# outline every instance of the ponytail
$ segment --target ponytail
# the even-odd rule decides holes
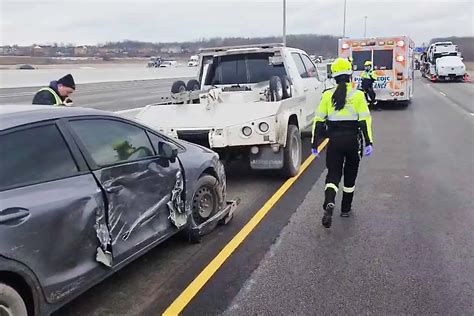
[[[337,84],[337,87],[332,97],[332,102],[335,109],[337,111],[341,110],[344,106],[346,102],[347,91],[347,87],[346,83],[350,82],[350,76],[348,75],[340,75],[334,78]]]

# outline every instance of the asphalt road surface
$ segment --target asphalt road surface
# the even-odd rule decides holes
[[[474,85],[470,83],[432,83],[417,77],[414,100],[407,108],[391,104],[382,104],[382,111],[373,112],[375,145],[373,156],[362,160],[356,191],[353,216],[347,219],[339,218],[337,208],[331,229],[325,229],[320,224],[324,170],[324,151],[307,169],[272,208],[260,223],[184,308],[183,315],[245,314],[286,315],[339,314],[472,314],[474,297],[474,163]],[[56,315],[160,315],[267,201],[285,181],[272,173],[253,173],[240,164],[235,164],[228,169],[229,198],[241,197],[242,202],[234,219],[229,225],[221,226],[197,245],[189,244],[179,236],[166,242],[79,297],[59,311]],[[167,93],[172,80],[166,81],[119,83],[116,90],[90,90],[89,95],[76,93],[77,104],[88,97],[87,103],[103,109],[116,110],[142,106]],[[3,97],[8,94],[35,91],[2,89],[0,103],[16,103],[29,99],[25,96]],[[305,156],[310,151],[305,140]]]
[[[140,107],[150,104],[160,102],[162,98],[170,95],[171,85],[177,79],[159,79],[157,80],[141,80],[133,81],[113,82],[78,84],[75,92],[71,96],[75,106],[90,107],[103,110],[114,111],[123,110]],[[0,104],[31,104],[34,94],[42,87],[29,87],[27,88],[4,88],[0,89]],[[182,78],[186,82],[191,78]]]

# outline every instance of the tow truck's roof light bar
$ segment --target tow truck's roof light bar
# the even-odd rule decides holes
[[[215,52],[231,50],[236,49],[250,49],[248,48],[262,49],[271,48],[284,47],[284,43],[266,43],[264,44],[257,44],[245,45],[231,46],[221,47],[203,48],[198,51],[203,52]]]

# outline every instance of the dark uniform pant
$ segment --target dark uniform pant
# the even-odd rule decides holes
[[[367,87],[366,86],[365,92],[367,97],[366,97],[369,104],[371,104],[375,102],[376,94],[374,90],[372,85],[371,85]]]
[[[358,135],[347,135],[331,136],[327,150],[326,163],[328,171],[326,179],[325,194],[325,199],[323,207],[325,210],[328,203],[335,203],[335,199],[341,178],[344,174],[343,198],[342,199],[341,212],[349,212],[351,208],[360,159],[359,150],[359,140]]]

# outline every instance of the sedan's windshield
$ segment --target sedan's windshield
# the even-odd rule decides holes
[[[246,53],[244,54],[240,54],[220,56],[214,57],[211,65],[209,66],[205,81],[205,85],[216,85],[239,84],[243,84],[256,83],[269,80],[273,76],[282,76],[286,74],[286,71],[283,64],[275,65],[269,62],[269,57],[274,56],[274,53]]]

